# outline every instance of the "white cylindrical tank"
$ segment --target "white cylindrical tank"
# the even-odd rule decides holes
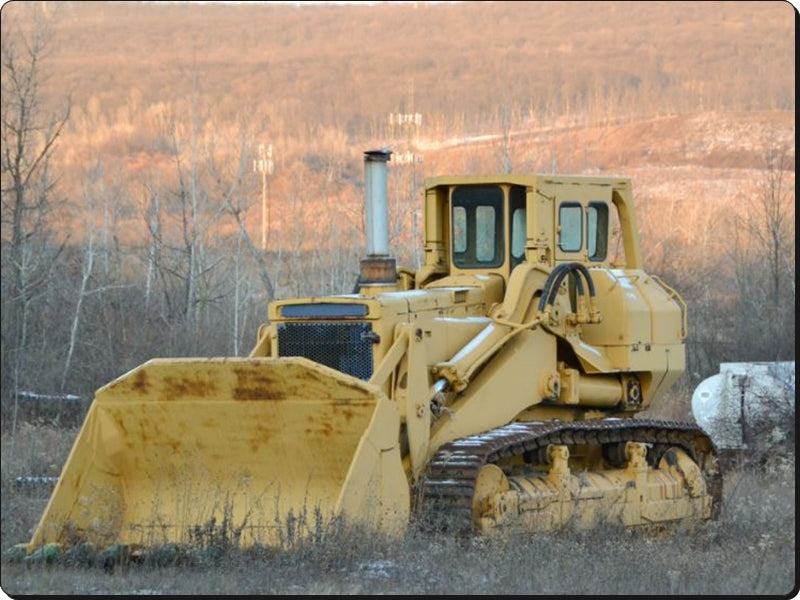
[[[795,362],[754,362],[750,363],[721,363],[720,373],[705,380],[698,385],[692,397],[692,410],[695,420],[711,437],[719,450],[742,450],[750,448],[764,448],[784,440],[794,429],[795,399]]]

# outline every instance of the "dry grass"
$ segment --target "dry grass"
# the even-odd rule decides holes
[[[760,467],[746,467],[727,473],[723,516],[717,522],[677,527],[659,534],[608,527],[591,532],[462,541],[412,531],[400,542],[349,530],[335,528],[307,543],[298,543],[286,550],[206,547],[192,554],[163,553],[142,564],[124,563],[110,570],[97,561],[33,565],[3,560],[1,588],[8,594],[280,594],[495,594],[501,590],[507,594],[790,594],[795,588],[795,478],[793,454]],[[3,438],[2,487],[2,549],[28,539],[46,501],[46,493],[16,489],[13,478],[44,467],[48,475],[53,461],[64,461],[75,432],[28,426],[17,439],[12,457],[8,438]]]

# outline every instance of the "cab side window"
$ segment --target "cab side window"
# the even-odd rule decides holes
[[[600,202],[590,202],[586,207],[576,202],[565,202],[559,206],[559,232],[558,239],[559,249],[563,252],[584,252],[587,259],[594,262],[605,261],[608,252],[609,213],[607,204]]]
[[[583,237],[582,233],[583,225],[583,207],[577,203],[562,203],[559,209],[559,219],[558,244],[561,251],[566,252],[577,252],[581,250]]]
[[[590,261],[602,261],[606,259],[608,248],[609,212],[606,203],[591,202],[587,208],[587,256]]]
[[[525,206],[526,198],[524,188],[517,186],[511,187],[510,200],[511,220],[510,225],[511,230],[510,235],[511,268],[513,268],[525,259],[526,231],[527,224],[526,219],[526,210]]]

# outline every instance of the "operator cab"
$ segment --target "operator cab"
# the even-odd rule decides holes
[[[591,267],[598,266],[611,267],[617,245],[613,236],[621,231],[617,212],[627,210],[629,188],[626,181],[607,178],[545,176],[541,175],[482,176],[442,177],[428,180],[426,188],[426,276],[458,276],[497,275],[507,284],[512,270],[522,262],[541,264],[553,268],[557,263],[576,262]],[[635,242],[630,242],[625,249],[638,247]]]

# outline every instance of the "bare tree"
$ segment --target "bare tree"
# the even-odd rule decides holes
[[[233,254],[233,315],[232,351],[234,355],[240,355],[242,337],[247,321],[247,309],[253,294],[253,289],[249,281],[245,249],[255,263],[252,268],[256,271],[268,301],[273,299],[275,292],[266,253],[258,248],[246,228],[245,215],[253,203],[245,188],[245,175],[251,162],[252,154],[250,150],[252,144],[246,132],[245,125],[241,123],[238,134],[238,153],[237,160],[230,163],[233,168],[225,171],[211,160],[209,170],[217,184],[216,195],[221,198],[220,206],[234,218],[238,231],[235,240],[235,250]]]
[[[148,223],[151,235],[163,234],[161,241],[153,237],[153,248],[158,247],[164,254],[159,261],[163,290],[169,309],[164,318],[168,324],[178,326],[175,330],[180,337],[174,351],[194,354],[200,351],[199,345],[205,340],[199,335],[204,326],[208,310],[222,298],[214,292],[215,274],[220,272],[220,258],[213,257],[209,243],[209,233],[218,223],[225,210],[225,206],[214,206],[209,196],[207,181],[208,174],[204,168],[204,160],[212,153],[213,139],[201,138],[201,125],[195,79],[188,123],[176,118],[169,123],[169,129],[178,185],[164,200],[163,213],[150,213],[154,220]],[[176,232],[171,240],[168,232]]]
[[[118,239],[113,224],[107,191],[104,185],[104,170],[101,159],[87,172],[83,194],[85,213],[89,220],[98,212],[98,199],[102,206],[102,227],[98,235],[94,226],[87,227],[86,237],[81,246],[80,265],[74,265],[75,272],[80,269],[80,280],[75,291],[75,301],[67,346],[63,354],[64,364],[61,377],[60,390],[65,391],[70,383],[73,367],[79,357],[80,335],[84,319],[96,334],[90,337],[89,345],[100,349],[102,340],[107,341],[107,347],[99,352],[114,366],[117,342],[116,332],[107,328],[102,332],[99,326],[102,321],[119,324],[123,327],[126,320],[122,303],[106,294],[123,288],[117,264],[120,254],[119,248],[110,241]],[[98,359],[84,358],[87,371],[97,369]],[[111,313],[105,320],[100,315],[107,310]],[[87,304],[92,297],[96,298],[94,306]],[[117,307],[109,310],[109,305]]]
[[[791,296],[790,306],[794,307],[795,267],[795,220],[793,194],[790,199],[786,181],[786,174],[788,170],[788,148],[784,145],[770,144],[765,151],[764,156],[766,171],[756,203],[756,209],[746,223],[748,231],[759,247],[767,267],[768,293],[770,303],[775,306],[780,306],[784,297]]]
[[[747,360],[795,360],[795,227],[794,194],[787,181],[789,158],[788,147],[777,142],[769,142],[764,153],[765,172],[758,192],[752,199],[744,214],[736,221],[738,228],[733,253],[736,288],[734,339]]]
[[[34,27],[27,34],[17,19],[7,19],[5,12],[2,24],[2,48],[0,52],[2,72],[2,125],[0,130],[2,177],[2,219],[3,319],[2,323],[3,361],[3,390],[13,389],[15,416],[20,385],[26,385],[27,363],[34,359],[29,351],[32,306],[35,299],[44,293],[52,270],[60,253],[60,248],[54,245],[51,212],[55,206],[54,193],[55,180],[51,171],[51,159],[59,136],[70,115],[71,102],[68,96],[56,112],[48,111],[42,89],[45,78],[43,63],[48,56],[51,34],[48,21],[38,11],[34,16]],[[31,10],[41,10],[37,3]]]
[[[160,200],[160,191],[153,186],[147,183],[145,184],[146,194],[143,209],[143,215],[149,236],[149,241],[147,251],[147,268],[145,284],[145,310],[149,310],[155,280],[160,271],[161,249],[163,245]]]
[[[69,342],[65,357],[61,383],[61,390],[65,388],[76,347],[79,327],[84,300],[90,292],[89,283],[94,271],[96,249],[95,248],[94,229],[90,226],[87,233],[88,237],[85,244],[85,250],[81,270],[81,279],[71,326]],[[88,215],[93,212],[93,201],[91,195],[91,191],[87,190],[84,194]]]
[[[519,111],[516,107],[512,109],[508,104],[502,104],[499,109],[499,119],[501,134],[496,145],[495,153],[502,173],[511,173],[515,166],[514,162],[515,146],[512,129],[516,121],[519,121]]]

